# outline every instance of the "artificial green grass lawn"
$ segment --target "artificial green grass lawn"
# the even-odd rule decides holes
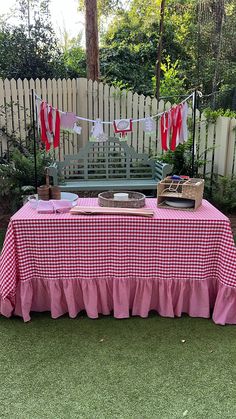
[[[185,316],[179,319],[162,318],[152,313],[148,319],[134,318],[119,320],[110,317],[102,317],[96,321],[80,315],[74,320],[65,316],[53,321],[48,313],[34,313],[30,323],[24,324],[21,318],[0,318],[0,368],[1,374],[0,409],[0,418],[44,419],[77,418],[102,418],[142,419],[146,418],[175,419],[184,417],[194,419],[232,419],[236,417],[236,326],[218,326],[208,319],[196,319]]]

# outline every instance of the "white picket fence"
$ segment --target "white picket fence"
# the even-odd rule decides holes
[[[32,90],[46,102],[63,111],[70,111],[81,117],[94,120],[98,118],[104,121],[112,121],[121,118],[129,118],[136,119],[155,114],[170,108],[171,104],[162,100],[158,103],[156,99],[129,91],[117,89],[106,84],[93,82],[84,78],[76,79],[28,80],[0,79],[0,129],[8,135],[0,134],[0,153],[7,149],[7,136],[13,134],[21,143],[28,143],[28,130],[32,122],[32,99],[31,94]],[[207,121],[203,114],[197,113],[196,138],[196,155],[203,154],[207,162],[202,169],[203,174],[215,173],[231,176],[236,174],[236,165],[235,161],[236,149],[236,119],[232,118],[220,117],[214,122]],[[160,141],[160,128],[158,122],[156,135],[152,137],[144,133],[141,122],[133,123],[133,132],[127,136],[128,143],[133,146],[136,151],[149,153],[153,155],[158,155],[162,153]],[[82,134],[80,135],[61,132],[60,148],[56,153],[55,158],[63,159],[64,155],[78,153],[79,149],[88,141],[93,123],[81,120]],[[113,125],[104,124],[104,130],[110,136],[114,136]],[[189,109],[190,117],[193,111]]]

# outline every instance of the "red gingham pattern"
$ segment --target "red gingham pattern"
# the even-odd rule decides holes
[[[17,282],[37,278],[53,280],[68,279],[85,279],[110,277],[114,278],[151,278],[187,280],[203,280],[211,278],[216,278],[225,285],[236,287],[236,250],[228,218],[206,201],[196,212],[156,208],[156,199],[146,199],[146,207],[154,209],[155,213],[153,218],[121,215],[80,215],[60,214],[39,214],[27,204],[18,211],[11,219],[8,229],[0,261],[0,294],[3,298],[10,297],[15,294]],[[78,205],[87,206],[97,206],[97,198],[78,199]]]

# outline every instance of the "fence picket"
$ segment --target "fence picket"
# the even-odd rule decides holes
[[[78,116],[80,116],[84,118],[88,117],[88,113],[87,109],[88,103],[87,80],[87,79],[83,78],[79,78],[81,79],[77,79],[77,93],[78,91],[77,100],[77,108]],[[79,123],[82,129],[82,132],[78,139],[78,145],[81,147],[85,145],[88,140],[89,135],[88,132],[89,125],[86,121],[80,120],[79,119]]]
[[[134,151],[138,151],[138,124],[137,122],[133,124],[133,131],[131,135],[132,135],[132,147],[136,150]],[[134,93],[133,98],[133,119],[137,119],[138,117],[138,105],[139,97],[137,93]]]
[[[12,135],[13,133],[12,115],[11,104],[12,100],[11,95],[11,90],[10,81],[7,79],[6,78],[4,82],[5,92],[5,97],[6,115],[6,131],[7,135]]]
[[[77,105],[76,94],[76,80],[74,79],[72,79],[71,84],[71,100],[72,112],[76,114],[77,116],[77,108],[76,103]],[[79,152],[79,143],[78,134],[74,133],[73,135],[74,153],[78,154],[77,153]]]
[[[115,117],[114,108],[114,100],[115,90],[114,86],[112,86],[110,87],[109,98],[109,114],[108,121],[114,121]],[[113,136],[114,134],[113,126],[109,125],[109,130],[110,134],[108,135]]]
[[[0,129],[3,128],[5,128],[6,122],[5,102],[5,98],[4,83],[2,79],[0,79]]]
[[[25,114],[24,123],[25,121],[25,126],[26,138],[27,136],[28,126],[30,123],[30,96],[29,83],[27,79],[24,79],[23,82],[24,93],[25,109],[24,107]]]
[[[138,135],[137,143],[138,145],[137,149],[139,153],[140,153],[144,152],[145,146],[145,140],[143,128],[143,122],[138,122],[137,125],[137,137]],[[145,104],[145,99],[144,95],[140,95],[139,97],[138,112],[138,118],[140,119],[144,118],[145,109],[144,102]]]
[[[88,109],[87,118],[93,120],[94,113],[93,112],[93,84],[92,80],[88,80],[87,88],[88,100]],[[91,134],[91,130],[93,125],[94,124],[89,122],[88,125],[89,129],[88,136],[88,140]]]
[[[150,151],[153,155],[161,154],[162,150],[161,149],[160,135],[159,124],[159,119],[161,118],[153,118],[156,122],[156,135],[152,136],[149,137],[149,145],[148,143],[149,150],[146,150],[146,152]],[[150,98],[150,105],[149,115],[152,116],[156,115],[158,113],[163,111],[164,107],[162,108],[160,103],[158,104],[156,98]],[[149,98],[147,97],[146,101]]]
[[[224,176],[226,173],[227,154],[229,135],[229,124],[230,120],[228,118],[224,117],[218,117],[216,121],[216,125],[215,129],[216,133],[215,143],[214,162],[214,172],[219,174],[220,175]]]
[[[18,94],[17,90],[16,81],[15,79],[11,79],[10,82],[11,93],[12,103],[12,121],[13,127],[12,125],[14,135],[17,138],[19,138],[20,134],[19,125],[18,106]]]
[[[104,87],[103,99],[104,105],[104,121],[109,121],[109,102],[110,104],[109,97],[109,88],[108,84],[105,84]],[[105,133],[109,136],[112,135],[111,132],[112,126],[108,124],[106,124],[104,125],[104,129]]]

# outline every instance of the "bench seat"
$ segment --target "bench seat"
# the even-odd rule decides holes
[[[146,190],[155,189],[157,185],[157,179],[132,179],[127,182],[127,180],[121,180],[109,180],[108,182],[101,180],[78,181],[74,180],[65,182],[62,184],[60,186],[61,191],[65,192],[82,191],[92,191],[96,190],[100,191],[104,191],[108,189],[113,190],[123,190],[127,189],[136,190]]]

